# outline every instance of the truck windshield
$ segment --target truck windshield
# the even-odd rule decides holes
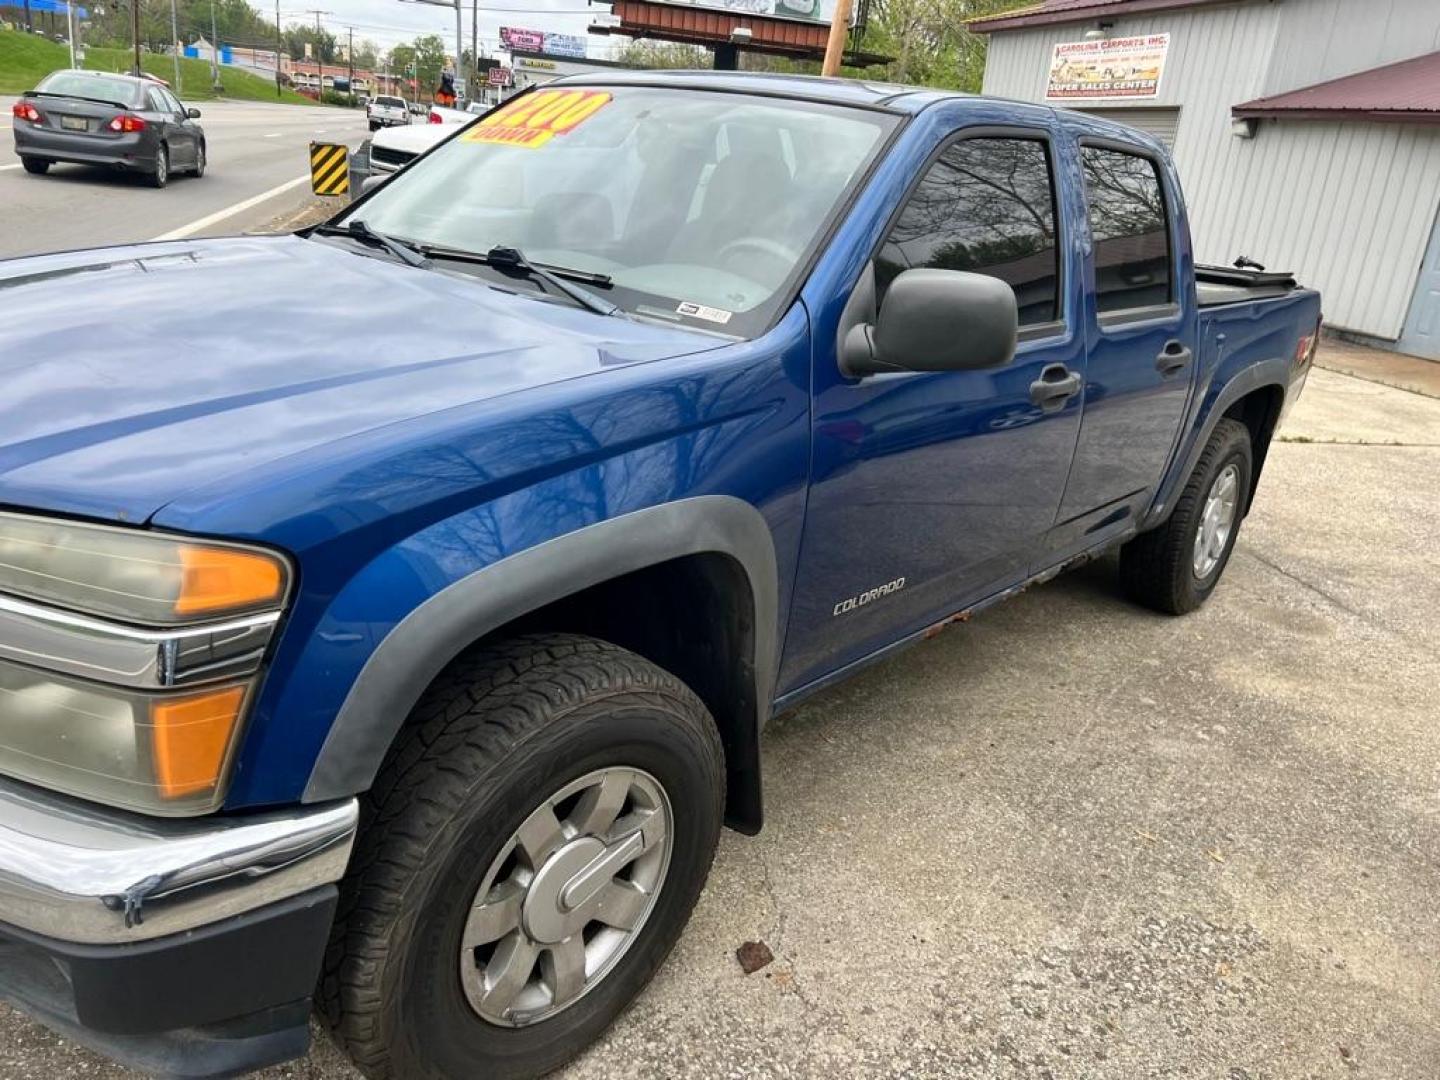
[[[608,278],[599,292],[630,313],[743,337],[763,331],[848,191],[858,182],[898,120],[889,113],[740,94],[649,87],[573,87],[534,91],[477,121],[355,208],[349,216],[404,242],[484,253],[500,245],[521,250],[530,262]]]

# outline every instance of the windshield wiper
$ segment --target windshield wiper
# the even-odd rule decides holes
[[[563,279],[568,278],[603,287],[612,284],[608,275],[539,263],[531,263],[517,248],[497,245],[484,254],[464,250],[422,245],[419,249],[432,258],[474,262],[506,270],[515,270],[540,280],[587,309],[603,316],[625,316],[622,308],[588,290]]]
[[[351,220],[346,226],[322,224],[312,228],[311,233],[332,236],[345,236],[370,245],[382,247],[394,256],[410,266],[424,269],[430,267],[430,262],[415,246],[372,229],[362,220]]]

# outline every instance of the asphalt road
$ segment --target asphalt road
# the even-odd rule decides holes
[[[201,106],[209,159],[205,177],[174,176],[166,190],[149,189],[142,178],[79,165],[54,165],[46,177],[25,174],[13,150],[10,107],[15,98],[0,98],[0,235],[0,257],[167,237],[235,233],[260,227],[309,200],[308,145],[312,140],[342,142],[356,148],[368,134],[362,111],[247,102],[207,103]]]
[[[727,835],[692,923],[653,985],[565,1078],[864,1077],[1271,1080],[1355,1077],[1432,1080],[1440,1073],[1440,813],[1440,652],[1440,579],[1432,556],[1440,521],[1440,399],[1318,370],[1278,441],[1224,582],[1204,610],[1180,620],[1149,614],[1120,600],[1108,561],[1071,573],[919,645],[775,720],[765,734],[768,825],[758,838]],[[114,1078],[126,1074],[0,1006],[0,1079]],[[265,1072],[265,1080],[356,1078],[322,1035],[308,1060]],[[748,977],[735,962],[737,946],[763,940],[777,959]]]

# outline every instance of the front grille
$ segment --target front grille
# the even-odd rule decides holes
[[[370,158],[372,165],[379,165],[390,171],[400,168],[417,156],[412,152],[371,145]]]

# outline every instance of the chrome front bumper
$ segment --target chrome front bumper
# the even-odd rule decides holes
[[[62,941],[90,944],[116,944],[153,939],[211,924],[340,880],[347,865],[359,817],[356,800],[253,815],[183,819],[152,819],[44,792],[24,784],[0,779],[0,923]]]

